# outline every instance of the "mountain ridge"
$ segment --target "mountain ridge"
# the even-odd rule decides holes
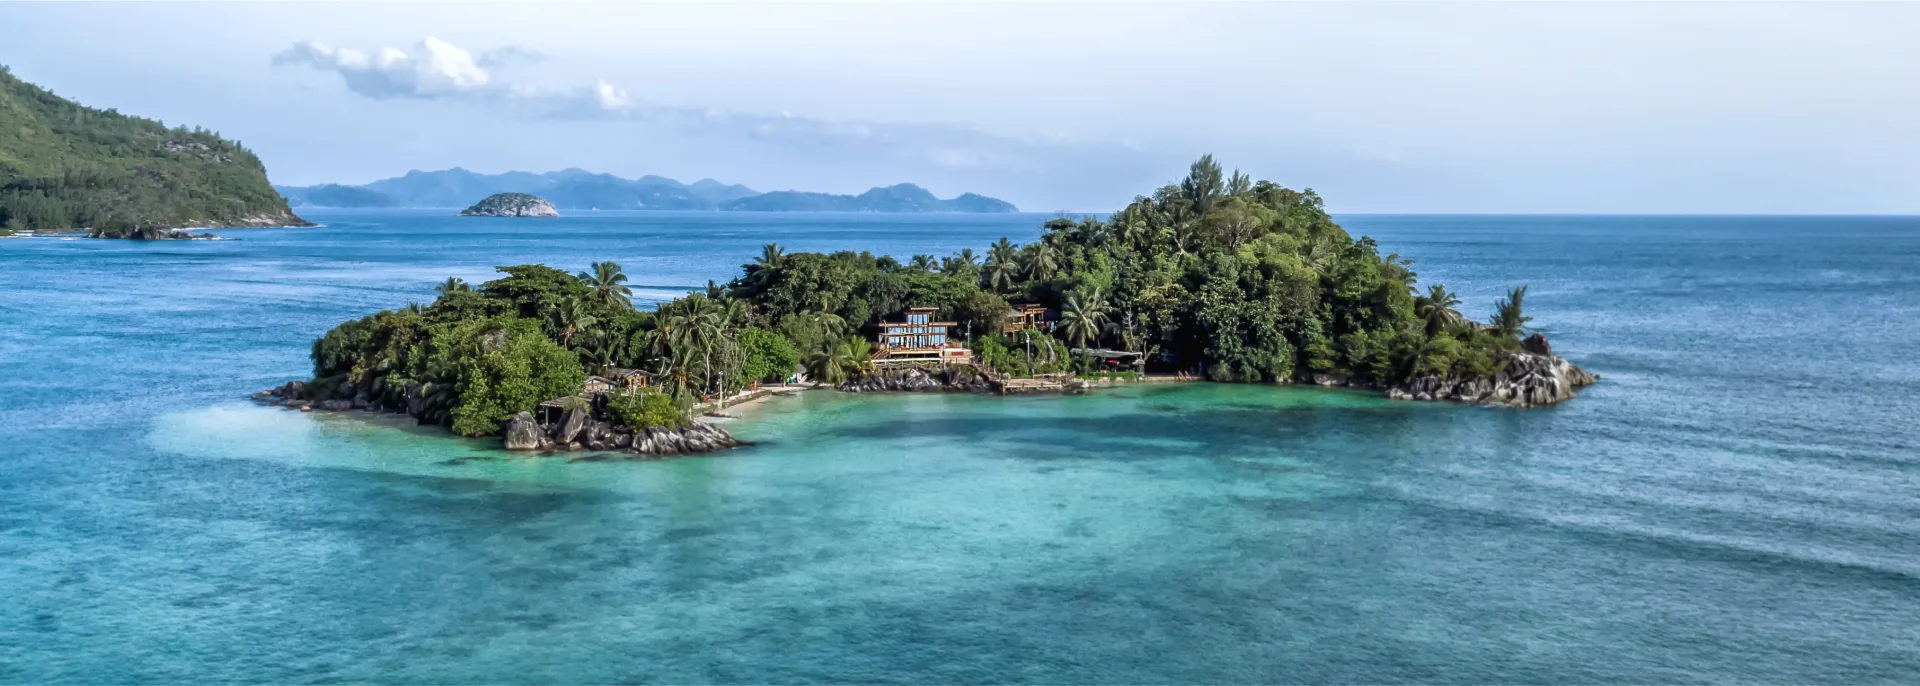
[[[293,206],[348,207],[466,207],[483,198],[501,193],[524,193],[542,196],[559,209],[625,209],[701,211],[754,211],[935,212],[1018,212],[1011,203],[969,192],[945,201],[911,182],[873,188],[857,196],[795,191],[760,192],[746,186],[705,178],[689,183],[651,174],[633,179],[573,167],[542,173],[515,171],[489,175],[455,167],[437,171],[410,170],[403,175],[354,186],[327,183],[310,186],[274,186]]]

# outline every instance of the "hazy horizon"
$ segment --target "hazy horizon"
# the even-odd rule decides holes
[[[1920,48],[1907,38],[1920,28],[1920,7],[1902,4],[1267,4],[768,5],[304,5],[0,4],[0,21],[13,29],[0,57],[20,77],[90,106],[217,130],[258,151],[277,185],[361,184],[415,170],[542,171],[575,167],[626,177],[708,178],[757,189],[857,194],[871,187],[913,182],[944,198],[973,191],[1035,211],[1109,211],[1182,175],[1188,162],[1206,152],[1257,177],[1322,193],[1332,211],[1350,214],[1920,214],[1920,107]]]

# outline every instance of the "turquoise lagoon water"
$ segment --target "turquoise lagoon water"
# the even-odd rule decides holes
[[[0,241],[0,682],[17,682],[1377,682],[1916,682],[1920,669],[1920,220],[1900,218],[1343,217],[1462,294],[1477,317],[1512,283],[1532,283],[1529,309],[1560,351],[1606,379],[1563,407],[1526,411],[1387,401],[1359,392],[1201,384],[1138,386],[1073,399],[811,394],[769,402],[733,428],[758,445],[709,459],[588,463],[506,456],[493,446],[398,424],[253,407],[244,395],[305,373],[307,344],[336,321],[431,296],[430,285],[450,275],[480,282],[497,263],[621,261],[647,301],[727,277],[769,240],[799,251],[848,247],[904,256],[1034,237],[1044,217],[601,213],[553,221],[461,220],[415,211],[313,212],[322,229],[229,231],[235,242],[143,243],[34,238]]]

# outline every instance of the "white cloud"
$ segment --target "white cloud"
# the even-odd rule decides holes
[[[374,99],[468,97],[495,93],[499,91],[493,76],[475,60],[468,51],[436,38],[428,37],[408,51],[390,47],[380,49],[371,55],[352,48],[335,48],[322,43],[303,41],[274,56],[274,65],[302,65],[339,74],[350,91]]]
[[[1040,163],[1039,157],[1078,145],[1060,136],[1026,139],[997,135],[964,125],[887,123],[813,118],[787,112],[757,113],[644,102],[604,78],[591,85],[556,88],[510,81],[499,73],[501,66],[541,59],[540,54],[517,45],[485,51],[477,58],[470,51],[431,36],[408,49],[387,47],[371,53],[304,40],[273,57],[275,66],[306,66],[341,76],[350,92],[373,99],[457,100],[535,119],[622,121],[697,136],[749,141],[791,151],[835,149],[842,153],[857,149],[892,160],[928,163],[944,167],[985,168],[1025,167]]]

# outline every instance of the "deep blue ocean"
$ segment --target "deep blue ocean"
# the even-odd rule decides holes
[[[152,243],[36,238],[0,240],[0,683],[398,682],[403,683],[810,682],[1258,683],[1524,682],[1917,683],[1920,668],[1920,218],[1340,216],[1342,223],[1462,294],[1467,315],[1484,317],[1507,286],[1530,283],[1529,311],[1560,353],[1605,378],[1570,403],[1534,411],[1404,402],[1353,391],[1207,384],[1138,386],[1074,398],[807,394],[767,402],[730,426],[759,445],[706,459],[583,463],[525,456],[397,423],[252,406],[245,395],[307,374],[310,341],[341,320],[431,297],[448,275],[483,282],[494,265],[540,262],[576,271],[605,258],[622,264],[647,302],[731,277],[769,241],[793,250],[858,249],[904,257],[1035,237],[1045,216],[590,213],[559,220],[457,219],[441,211],[309,211],[321,228],[220,231],[238,240]]]

